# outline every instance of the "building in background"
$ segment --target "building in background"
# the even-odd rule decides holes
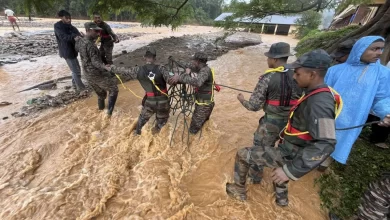
[[[265,34],[284,35],[288,35],[292,34],[295,29],[296,31],[296,20],[302,16],[298,16],[300,15],[290,16],[273,15],[262,18],[253,18],[247,17],[234,19],[233,21],[238,23],[250,26],[251,31]],[[217,22],[225,22],[226,18],[233,15],[233,13],[223,13],[214,20]]]
[[[354,5],[350,5],[333,18],[332,25],[329,27],[335,29],[347,26],[353,24],[360,25],[364,25],[372,19],[377,13],[380,8],[385,2],[385,0],[373,0],[371,4]]]

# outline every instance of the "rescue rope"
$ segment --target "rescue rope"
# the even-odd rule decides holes
[[[341,128],[336,128],[336,130],[349,130],[358,128],[367,126],[375,124],[379,124],[381,122],[379,121],[375,121],[371,122],[355,126],[351,127]]]
[[[125,86],[122,80],[119,76],[120,75],[115,74],[116,78],[117,77],[121,84],[123,88],[129,91],[136,97],[140,99],[144,99],[143,98],[134,93],[132,90]]]
[[[249,91],[240,89],[228,86],[220,84],[216,84],[216,85],[227,88],[234,90],[243,92],[247,93],[251,93],[250,94],[253,92]]]

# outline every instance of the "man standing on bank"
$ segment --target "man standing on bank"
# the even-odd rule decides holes
[[[79,63],[77,59],[78,54],[75,48],[75,41],[81,38],[82,36],[78,30],[71,23],[71,17],[70,13],[64,10],[58,11],[58,16],[61,20],[54,25],[55,35],[58,43],[59,53],[60,57],[65,59],[69,67],[72,72],[72,83],[73,87],[78,91],[85,90],[85,86],[81,79],[81,71]]]
[[[119,39],[117,35],[113,32],[111,28],[107,23],[103,21],[100,14],[96,12],[94,12],[94,21],[97,25],[98,27],[102,29],[100,32],[101,45],[99,49],[101,54],[102,60],[105,64],[109,64],[109,65],[113,64],[112,57],[113,50],[114,46],[114,42],[119,44]]]

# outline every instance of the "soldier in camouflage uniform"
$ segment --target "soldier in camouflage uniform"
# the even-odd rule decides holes
[[[247,174],[254,164],[261,170],[265,166],[273,168],[272,177],[276,192],[276,203],[280,206],[288,206],[288,197],[287,184],[289,180],[297,180],[315,168],[325,160],[333,151],[336,143],[335,136],[335,102],[338,103],[338,98],[332,94],[330,89],[324,83],[324,78],[327,69],[330,65],[332,61],[329,55],[324,50],[315,50],[302,56],[294,63],[290,65],[285,65],[285,68],[291,69],[295,69],[294,77],[297,82],[299,87],[307,89],[307,94],[294,105],[290,111],[283,141],[277,148],[271,147],[265,145],[239,150],[236,156],[234,182],[226,184],[226,190],[229,195],[241,200],[246,200],[246,186]],[[273,128],[266,125],[264,133],[269,130],[276,131],[277,125]],[[262,139],[263,144],[266,139]]]
[[[205,122],[209,119],[215,105],[214,100],[214,82],[213,74],[211,68],[207,64],[208,59],[207,54],[201,52],[197,52],[193,57],[191,67],[186,69],[186,73],[179,76],[177,74],[172,80],[173,83],[180,82],[178,83],[188,84],[196,88],[195,101],[195,109],[193,113],[192,119],[189,130],[190,134],[195,134],[199,132],[202,128]],[[197,75],[192,77],[191,72]]]
[[[120,74],[129,80],[134,79],[138,79],[141,85],[144,89],[146,93],[143,102],[143,107],[137,123],[135,134],[140,135],[142,128],[155,113],[157,122],[153,130],[153,134],[159,132],[161,129],[168,121],[170,108],[167,87],[167,83],[173,74],[171,73],[163,66],[155,64],[156,58],[156,50],[153,48],[148,48],[144,56],[146,63],[144,66],[139,67],[127,68],[113,66],[105,68],[113,73]]]
[[[266,149],[269,148],[274,148],[275,144],[279,139],[279,134],[286,125],[290,109],[302,95],[302,91],[293,80],[293,70],[286,69],[284,68],[289,56],[292,56],[290,52],[290,45],[283,42],[272,44],[269,51],[264,54],[268,57],[267,61],[269,69],[265,74],[261,76],[248,102],[246,101],[241,93],[238,95],[238,99],[244,107],[251,111],[258,111],[262,109],[264,110],[265,114],[259,121],[259,125],[254,135],[254,140],[253,147],[241,149],[238,154],[241,155],[245,155],[250,154],[250,151],[258,147]],[[255,184],[260,184],[264,167],[254,164],[249,168],[248,179],[249,182]]]
[[[269,69],[265,74],[261,76],[248,102],[246,101],[241,93],[238,95],[238,99],[244,107],[251,111],[258,111],[262,109],[264,110],[265,114],[259,121],[259,125],[254,135],[253,147],[240,149],[236,156],[243,158],[250,155],[252,151],[257,151],[257,148],[271,152],[273,150],[267,150],[270,148],[274,148],[275,144],[279,139],[279,135],[287,123],[290,108],[295,104],[302,94],[302,91],[293,80],[293,70],[286,69],[284,68],[289,56],[292,56],[290,52],[290,45],[283,42],[272,44],[269,51],[264,54],[268,57],[267,61]],[[248,183],[258,184],[262,181],[263,166],[258,166],[255,164],[251,164],[247,174],[239,174],[238,166],[235,166],[235,175],[248,175]]]
[[[114,42],[119,44],[119,39],[117,35],[113,32],[111,28],[106,22],[102,21],[101,17],[99,13],[95,12],[94,15],[94,22],[103,30],[100,30],[101,45],[99,49],[102,57],[103,62],[106,64],[113,64],[112,57],[113,50],[114,46]]]
[[[368,188],[363,196],[361,205],[359,206],[357,215],[357,219],[362,220],[386,220],[390,218],[390,172],[386,172],[379,180],[374,182],[370,183]],[[329,212],[329,216],[331,220],[341,220],[335,215]]]
[[[98,104],[99,110],[104,110],[105,106],[105,99],[108,91],[109,95],[108,102],[108,109],[107,114],[111,116],[117,99],[118,93],[118,89],[116,79],[107,71],[105,66],[101,59],[100,53],[94,41],[97,39],[99,31],[102,30],[95,23],[91,22],[87,22],[85,25],[86,33],[85,37],[81,39],[76,42],[76,49],[80,54],[85,77],[90,85],[96,93],[98,97]]]

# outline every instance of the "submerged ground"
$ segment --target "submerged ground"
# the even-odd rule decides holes
[[[42,111],[25,117],[8,119],[0,121],[0,208],[0,219],[211,219],[327,219],[322,209],[313,180],[320,175],[315,171],[296,182],[290,183],[290,207],[280,208],[275,205],[272,186],[269,176],[270,170],[266,169],[265,181],[260,185],[249,187],[248,201],[244,203],[230,199],[225,192],[225,183],[232,180],[234,156],[237,149],[251,145],[254,131],[263,112],[248,112],[236,99],[238,92],[226,89],[216,94],[216,106],[210,121],[204,127],[202,137],[192,135],[189,146],[181,141],[182,124],[173,136],[173,143],[170,147],[170,141],[176,116],[172,116],[160,134],[153,137],[150,131],[152,121],[148,123],[141,137],[131,135],[140,111],[140,100],[121,88],[117,106],[111,119],[107,119],[103,113],[97,111],[96,97],[80,100],[64,107]],[[25,61],[0,67],[0,99],[14,104],[0,108],[1,117],[8,116],[25,104],[26,100],[45,94],[55,95],[57,91],[43,91],[37,90],[16,94],[17,90],[51,79],[70,75],[64,60],[55,55],[39,57],[36,62]],[[216,71],[216,82],[247,90],[253,89],[259,77],[267,68],[264,53],[273,42],[285,41],[295,45],[297,41],[288,37],[263,35],[262,44],[230,51],[209,63]],[[222,30],[216,28],[188,26],[180,28],[177,32],[172,32],[167,28],[143,28],[136,26],[119,32],[142,32],[143,36],[121,42],[115,50],[118,55],[123,49],[129,52],[163,38],[188,34],[208,34]],[[144,94],[138,82],[132,81],[125,84],[139,95]],[[114,62],[131,66],[132,60],[127,64],[123,56]],[[174,51],[174,43],[168,49]]]

